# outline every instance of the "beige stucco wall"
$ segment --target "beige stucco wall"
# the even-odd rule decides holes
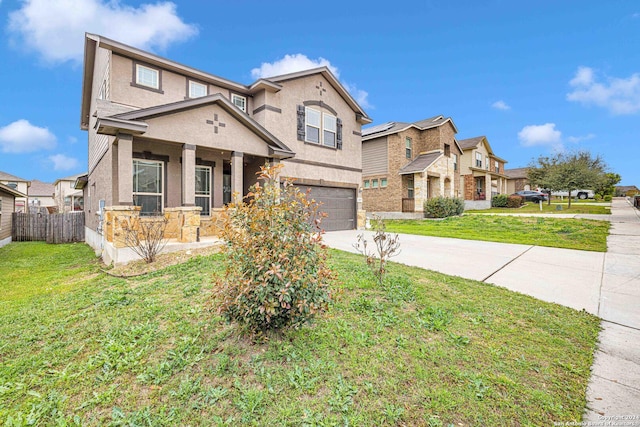
[[[11,232],[12,214],[14,211],[15,196],[11,194],[7,193],[0,189],[0,199],[1,197],[0,206],[0,241],[11,237]]]

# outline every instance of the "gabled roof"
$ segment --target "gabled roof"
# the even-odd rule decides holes
[[[50,183],[46,183],[35,179],[31,181],[31,185],[28,191],[28,196],[32,196],[53,197],[54,191],[54,185]]]
[[[487,136],[476,136],[478,137],[467,138],[469,139],[459,140],[458,142],[460,146],[463,150],[469,150],[475,148],[484,141],[490,156],[504,163],[508,162],[504,159],[499,157],[495,154],[486,137]]]
[[[292,157],[295,153],[277,138],[249,116],[239,109],[220,93],[212,95],[145,108],[102,118],[98,117],[97,125],[100,132],[115,135],[120,128],[138,127],[142,130],[138,134],[144,134],[148,126],[144,119],[148,119],[208,105],[215,104],[221,107],[268,144],[275,157],[282,158]]]
[[[29,180],[24,179],[8,173],[0,171],[0,180],[7,181],[16,181],[29,182]]]
[[[450,122],[456,134],[458,130],[451,118],[446,118],[441,115],[436,116],[411,123],[401,122],[388,122],[383,124],[370,127],[362,130],[363,141],[370,139],[392,134],[405,130],[411,127],[415,128],[419,130],[424,130],[440,126],[447,122]]]
[[[528,172],[529,168],[527,167],[522,167],[524,168],[519,168],[505,169],[504,172],[508,179],[528,178]]]
[[[18,197],[25,197],[27,196],[18,191],[13,189],[10,187],[4,184],[0,183],[0,190],[6,193],[12,194],[13,196]]]
[[[367,124],[373,122],[357,102],[327,67],[324,66],[316,68],[272,77],[265,79],[271,82],[281,82],[289,80],[296,79],[316,74],[321,74],[347,102],[352,109],[356,112],[357,120],[362,124]]]
[[[89,121],[94,68],[96,51],[101,47],[118,54],[154,65],[166,70],[190,77],[244,94],[250,95],[264,89],[271,92],[277,92],[283,88],[278,82],[321,73],[342,96],[354,111],[362,124],[371,123],[371,120],[350,94],[327,67],[323,67],[267,78],[262,78],[249,85],[239,83],[182,64],[142,50],[96,34],[85,33],[85,44],[80,127],[84,130],[88,129]]]
[[[79,176],[87,175],[87,172],[82,172],[84,173],[81,173],[73,175],[66,177],[60,178],[55,181],[53,185],[55,186],[58,182],[63,181],[71,181],[75,182]]]
[[[439,158],[444,154],[440,151],[435,151],[428,153],[422,154],[418,156],[412,161],[408,164],[399,170],[400,175],[417,173],[419,172],[423,172]]]

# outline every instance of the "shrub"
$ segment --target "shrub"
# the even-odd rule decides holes
[[[507,207],[508,205],[508,198],[509,196],[505,194],[498,194],[492,198],[492,207]]]
[[[152,263],[165,246],[167,242],[164,233],[168,223],[168,219],[163,216],[151,216],[153,217],[136,218],[130,226],[123,227],[125,245],[131,249],[147,263]]]
[[[605,195],[604,197],[604,201],[607,202],[611,202],[612,200],[612,196],[610,195]]]
[[[255,333],[300,326],[328,307],[330,300],[329,284],[333,275],[326,265],[327,249],[321,244],[322,232],[320,225],[323,214],[318,211],[319,204],[310,199],[285,179],[281,186],[278,179],[281,165],[271,166],[265,165],[258,174],[260,182],[252,186],[244,201],[227,205],[223,213],[221,237],[226,240],[226,272],[215,284],[215,299],[218,305],[218,312],[228,321],[235,321]]]
[[[374,215],[372,223],[374,232],[373,243],[375,247],[375,251],[367,249],[368,243],[364,234],[357,235],[357,242],[353,245],[355,249],[363,255],[366,263],[372,270],[381,285],[382,285],[386,271],[386,265],[390,257],[399,255],[400,251],[400,243],[398,234],[391,234],[386,232],[386,226],[383,220],[379,217]]]
[[[508,197],[507,203],[507,207],[510,208],[517,208],[523,205],[524,203],[524,198],[520,196],[514,195],[512,195]]]
[[[444,218],[457,215],[461,215],[464,211],[464,201],[459,198],[452,198],[439,196],[431,198],[425,201],[423,206],[426,217],[427,216],[435,218]]]

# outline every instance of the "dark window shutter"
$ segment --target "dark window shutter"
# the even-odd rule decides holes
[[[298,105],[297,108],[297,139],[300,141],[304,141],[305,135],[305,107],[302,105]]]
[[[339,118],[336,119],[337,123],[337,133],[336,137],[337,143],[336,145],[337,149],[342,149],[342,120]]]

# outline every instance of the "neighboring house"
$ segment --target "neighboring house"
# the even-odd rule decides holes
[[[460,185],[465,203],[465,209],[487,209],[491,207],[491,200],[494,195],[507,193],[507,177],[504,172],[504,166],[507,161],[495,155],[486,137],[479,136],[458,141],[463,151],[460,172]]]
[[[5,184],[0,183],[0,247],[4,246],[12,241],[12,213],[16,211],[16,199],[26,199],[26,195]]]
[[[3,184],[20,193],[22,196],[16,197],[15,204],[15,212],[26,212],[27,201],[30,183],[30,181],[4,172],[0,171],[0,184]]]
[[[54,188],[53,184],[47,183],[33,179],[28,191],[28,201],[29,211],[32,212],[46,211],[47,208],[54,208],[56,205],[54,198]]]
[[[440,115],[413,123],[391,122],[367,128],[362,130],[363,182],[363,206],[366,211],[376,212],[382,216],[394,216],[387,214],[392,212],[423,213],[423,203],[431,197],[444,196],[451,197],[459,195],[459,164],[462,151],[455,138],[457,129],[452,119]]]
[[[83,191],[75,188],[76,181],[81,177],[87,175],[85,171],[85,173],[78,174],[58,179],[54,183],[54,199],[59,213],[74,211],[83,211],[84,203]]]
[[[312,197],[324,203],[323,209],[328,215],[322,225],[327,229],[353,229],[365,222],[358,202],[361,180],[361,126],[372,121],[332,73],[326,67],[258,80],[248,86],[207,73],[97,35],[87,34],[85,38],[85,51],[80,126],[88,132],[88,172],[84,195],[88,243],[98,250],[103,247],[105,260],[119,262],[114,248],[123,247],[121,227],[133,217],[161,212],[170,220],[166,236],[182,242],[193,242],[215,233],[214,223],[218,212],[235,194],[243,195],[256,180],[256,173],[264,163],[283,163],[283,176],[294,178],[303,191],[310,187]]]
[[[637,186],[633,185],[631,186],[615,186],[615,195],[619,197],[622,196],[626,196],[631,195],[640,194],[640,191]]]
[[[507,178],[507,194],[512,194],[519,191],[527,190],[531,190],[528,175],[528,167],[524,167],[522,168],[505,169],[504,172]]]

